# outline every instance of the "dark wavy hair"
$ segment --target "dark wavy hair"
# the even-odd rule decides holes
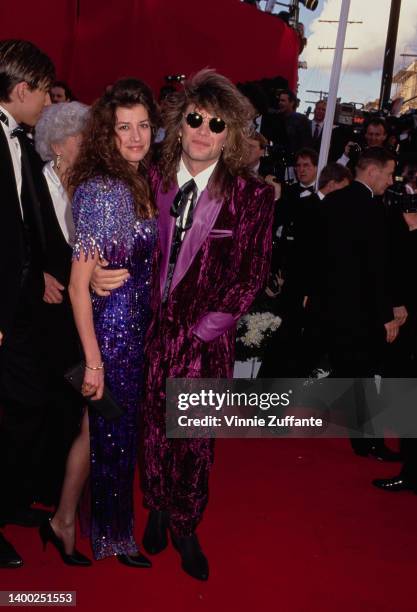
[[[211,69],[203,69],[186,81],[182,90],[169,95],[164,101],[162,108],[162,116],[166,134],[162,146],[161,156],[159,164],[163,180],[163,186],[166,191],[175,180],[176,174],[182,151],[181,139],[179,137],[183,116],[189,103],[195,106],[223,119],[227,126],[228,132],[223,151],[209,184],[209,190],[212,197],[216,197],[225,192],[230,187],[232,178],[239,175],[248,176],[247,161],[249,154],[249,141],[255,110],[248,100],[236,87],[230,80]]]
[[[147,171],[151,155],[151,150],[140,163],[137,171],[124,159],[117,148],[115,127],[116,117],[116,109],[120,107],[129,108],[140,104],[144,106],[148,112],[150,122],[152,130],[152,142],[155,129],[159,124],[159,110],[150,88],[142,81],[132,78],[118,80],[114,85],[108,87],[103,95],[94,103],[86,127],[79,155],[70,175],[69,184],[73,192],[80,184],[96,176],[112,177],[123,181],[130,189],[134,197],[137,215],[141,218],[153,218],[156,214],[156,205],[148,182]]]

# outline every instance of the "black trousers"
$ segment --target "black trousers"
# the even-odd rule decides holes
[[[408,318],[404,324],[400,329],[399,334],[395,342],[387,346],[384,353],[384,358],[382,366],[382,376],[392,378],[417,378],[417,307],[407,304]],[[400,447],[404,460],[401,472],[401,475],[417,488],[417,440],[414,438],[402,438]]]
[[[18,309],[12,328],[5,333],[3,344],[0,349],[0,399],[1,415],[0,438],[0,520],[2,514],[8,514],[17,508],[26,506],[33,501],[42,469],[46,439],[46,376],[39,350],[41,340],[36,323],[39,302],[38,295],[33,293],[33,284],[29,279],[22,291]]]
[[[371,332],[359,333],[339,329],[325,322],[313,312],[301,308],[299,299],[293,306],[287,310],[287,315],[269,343],[257,378],[306,378],[316,369],[326,364],[324,369],[330,367],[333,378],[351,378],[356,380],[349,395],[344,398],[347,408],[346,425],[355,431],[355,437],[351,437],[351,445],[356,452],[366,454],[372,446],[383,444],[381,432],[375,432],[372,428],[372,412],[379,406],[376,388],[373,384],[365,386],[363,379],[373,378],[377,371],[378,355],[383,344],[383,332],[376,329]]]

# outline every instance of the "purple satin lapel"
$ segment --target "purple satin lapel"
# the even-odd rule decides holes
[[[175,225],[175,218],[170,215],[170,209],[173,201],[178,190],[178,186],[176,184],[165,193],[163,192],[160,185],[157,198],[157,202],[159,213],[158,221],[160,238],[161,251],[162,257],[161,256],[160,278],[161,296],[165,286],[167,275],[169,259],[174,231]]]
[[[206,188],[201,194],[194,212],[193,225],[186,233],[178,257],[170,288],[170,294],[184,276],[189,268],[197,253],[213,227],[223,204],[223,200],[219,200],[211,199]]]

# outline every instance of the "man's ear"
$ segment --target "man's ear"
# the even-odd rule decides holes
[[[25,81],[20,81],[22,82],[17,83],[11,92],[10,97],[12,101],[17,101],[21,103],[26,99],[27,94],[29,90],[29,86],[28,85]]]

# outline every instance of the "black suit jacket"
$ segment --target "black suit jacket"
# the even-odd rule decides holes
[[[6,137],[2,128],[0,128],[0,274],[2,281],[2,286],[0,302],[0,329],[6,336],[13,323],[16,312],[18,308],[26,258],[25,237],[24,229],[12,160]],[[35,239],[42,249],[44,245],[44,240],[39,202],[33,186],[36,182],[37,163],[35,161],[37,154],[28,140],[26,149],[33,172],[28,203],[31,207],[34,222],[31,231],[35,233]],[[33,263],[31,274],[31,288],[30,292],[34,300],[38,300],[43,291],[43,282],[41,264],[38,258]]]
[[[65,288],[62,293],[63,301],[59,304],[49,304],[43,301],[39,319],[39,325],[43,340],[42,353],[50,376],[55,373],[56,381],[62,381],[63,373],[81,359],[80,347],[67,288],[69,283],[71,269],[72,249],[65,239],[59,224],[46,179],[42,172],[36,185],[41,205],[41,213],[44,226],[46,250],[43,265],[43,271],[49,273],[59,281]]]
[[[312,284],[314,291],[310,301],[310,306],[315,314],[330,329],[353,338],[366,337],[393,319],[392,302],[387,272],[387,261],[388,257],[385,212],[380,202],[373,198],[369,188],[355,180],[351,185],[328,195],[320,205],[320,232],[317,243],[316,276]]]
[[[58,221],[46,179],[41,172],[40,177],[36,185],[41,205],[41,212],[43,224],[45,232],[45,253],[43,263],[43,271],[47,272],[53,276],[62,284],[67,288],[69,281],[71,268],[72,248],[67,242],[63,234]]]

